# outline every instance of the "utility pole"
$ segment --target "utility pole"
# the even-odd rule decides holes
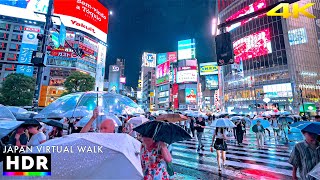
[[[44,33],[42,41],[42,47],[41,51],[44,55],[45,59],[47,55],[47,39],[50,34],[51,33],[49,33],[52,22],[51,18],[53,9],[53,0],[49,0],[49,3],[47,12],[45,16],[46,16],[46,20],[45,24]],[[39,100],[41,87],[42,75],[44,68],[43,66],[38,66],[38,70],[37,75],[35,92],[34,96],[35,102],[39,108]]]
[[[304,105],[303,94],[302,95],[303,92],[301,88],[300,89],[300,95],[303,109],[303,119],[307,118],[306,117],[306,114]],[[300,110],[300,109],[299,108],[299,110]]]

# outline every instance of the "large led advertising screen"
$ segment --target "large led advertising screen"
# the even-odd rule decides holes
[[[178,41],[178,60],[195,59],[195,40],[193,39],[188,39],[186,40]]]
[[[284,84],[279,84],[267,85],[263,86],[263,90],[265,94],[266,93],[265,97],[273,98],[284,97],[292,97],[293,95],[292,91],[292,87],[291,83],[282,83]]]
[[[256,32],[233,42],[234,54],[235,63],[240,63],[240,60],[244,61],[245,60],[256,57],[268,54],[272,52],[270,33],[270,29],[264,29],[264,30]]]
[[[186,104],[196,104],[197,102],[197,89],[195,88],[186,88],[185,91],[185,98]]]
[[[109,13],[107,8],[106,8],[96,0],[54,0],[54,13],[60,16],[61,21],[63,22],[65,26],[81,30],[88,33],[97,38],[106,44],[107,39],[108,27],[108,17]],[[55,22],[59,23],[59,19]]]
[[[168,52],[167,55],[167,60],[171,62],[169,63],[176,63],[177,61],[177,52]]]
[[[205,77],[206,87],[207,89],[214,90],[218,89],[219,85],[218,87],[219,80],[218,79],[218,75],[208,75],[206,76]]]
[[[176,83],[184,83],[197,82],[198,78],[198,71],[193,69],[189,69],[191,70],[185,70],[177,71],[176,78]]]
[[[218,67],[217,62],[212,62],[208,63],[200,63],[200,68],[199,66],[200,74],[201,75],[205,75],[218,74]]]
[[[230,21],[238,18],[251,13],[258,11],[258,10],[266,8],[266,0],[258,0],[252,4],[240,10],[228,18],[227,17],[226,21]],[[257,16],[256,17],[243,20],[240,22],[232,24],[234,25],[229,26],[226,28],[227,32],[228,32],[236,28],[245,24],[255,18],[262,16],[264,16],[264,14]]]
[[[169,83],[170,67],[170,63],[171,62],[167,61],[166,62],[157,66],[156,75],[156,85],[160,85],[164,84]]]
[[[296,45],[300,44],[307,43],[308,39],[307,40],[307,35],[306,28],[300,28],[296,29],[290,30],[288,32],[289,44],[292,45]]]

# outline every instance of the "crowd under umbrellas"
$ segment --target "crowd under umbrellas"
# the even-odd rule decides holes
[[[84,93],[73,96],[63,97],[63,100],[59,100],[50,107],[35,117],[40,122],[31,121],[14,123],[9,127],[8,123],[4,129],[0,129],[1,139],[10,134],[13,130],[23,126],[28,128],[32,126],[40,127],[39,122],[43,123],[57,130],[47,140],[36,146],[61,146],[65,147],[80,146],[100,146],[102,153],[92,153],[85,156],[79,152],[72,155],[65,153],[52,153],[53,164],[53,178],[66,178],[103,177],[109,179],[115,178],[132,179],[140,179],[144,177],[153,179],[158,171],[162,172],[162,178],[167,179],[172,178],[172,158],[170,154],[170,145],[176,142],[184,141],[193,138],[197,140],[199,145],[197,150],[200,152],[203,148],[199,136],[195,137],[192,132],[192,127],[196,128],[197,134],[201,134],[201,129],[213,129],[211,150],[217,152],[217,159],[219,170],[225,168],[227,148],[227,139],[232,138],[232,132],[234,132],[235,138],[241,146],[241,139],[246,130],[253,130],[257,126],[257,142],[259,132],[264,139],[265,129],[274,129],[274,122],[268,117],[273,115],[267,114],[251,119],[250,117],[237,114],[231,114],[225,113],[214,116],[198,111],[189,110],[177,113],[163,111],[156,114],[154,114],[155,118],[151,118],[150,114],[144,116],[140,109],[133,111],[137,106],[127,99],[122,99],[118,96],[111,98],[109,94],[91,93]],[[314,127],[318,127],[317,123],[303,121],[296,122],[295,118],[286,113],[277,115],[277,123],[283,125],[292,132],[305,131],[320,134]],[[160,158],[159,163],[160,170],[150,168],[153,158],[157,159]],[[148,152],[158,152],[158,150],[166,156],[157,156],[153,157],[149,156]],[[105,121],[112,122],[111,124],[107,124],[107,129],[111,127],[112,131],[104,131],[102,127]],[[127,174],[121,173],[121,167],[129,167]],[[69,162],[79,162],[79,166],[72,166]],[[90,122],[90,128],[84,132],[83,130]],[[71,102],[72,105],[67,106],[67,102]],[[313,170],[313,175],[319,171]],[[110,104],[116,104],[112,108]],[[205,122],[203,127],[201,120]],[[59,134],[61,131],[66,133]],[[106,169],[108,173],[104,173]]]

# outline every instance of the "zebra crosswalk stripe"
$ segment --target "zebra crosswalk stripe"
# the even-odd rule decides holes
[[[262,149],[258,149],[255,145],[255,139],[254,134],[247,132],[247,136],[244,137],[244,145],[242,146],[235,145],[234,140],[228,140],[228,144],[227,159],[226,163],[227,167],[223,169],[222,174],[228,178],[232,177],[242,179],[261,179],[261,177],[268,179],[290,179],[292,175],[292,167],[288,162],[289,156],[291,151],[289,147],[279,144],[271,143],[267,143],[266,147]],[[210,131],[205,131],[205,136],[202,141],[206,148],[197,153],[196,149],[198,144],[197,140],[193,139],[187,141],[175,143],[173,145],[173,164],[182,165],[187,167],[217,174],[218,172],[218,167],[215,152],[211,153],[209,147],[211,144],[212,136]]]

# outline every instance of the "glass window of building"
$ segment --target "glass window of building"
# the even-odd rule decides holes
[[[10,24],[4,23],[5,22],[0,22],[0,30],[3,30],[8,31],[6,30],[10,29]]]

